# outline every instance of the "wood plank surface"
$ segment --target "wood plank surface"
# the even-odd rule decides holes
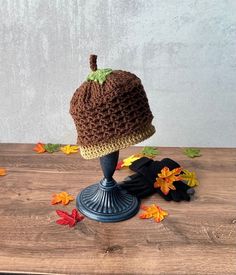
[[[117,223],[101,223],[86,219],[73,228],[56,225],[57,216],[55,210],[60,208],[70,212],[75,206],[75,201],[65,207],[60,205],[54,206],[50,205],[51,194],[56,192],[67,191],[75,196],[85,187],[100,180],[102,175],[98,160],[84,160],[77,154],[67,156],[62,153],[46,154],[37,154],[32,151],[33,144],[0,144],[0,167],[6,167],[8,175],[0,178],[0,271],[4,273],[55,274],[183,274],[191,275],[204,274],[236,274],[236,149],[201,149],[202,157],[191,159],[184,155],[181,148],[159,148],[161,153],[156,159],[167,157],[172,158],[181,164],[184,168],[195,171],[200,181],[200,186],[196,188],[196,195],[192,201],[178,203],[165,201],[156,194],[144,200],[145,204],[156,203],[169,212],[169,216],[162,223],[156,223],[152,220],[141,220],[136,216],[129,220]],[[120,152],[120,159],[140,151],[141,147],[132,147]],[[115,172],[115,178],[118,182],[133,172],[127,169]]]

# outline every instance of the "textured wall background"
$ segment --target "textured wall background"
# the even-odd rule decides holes
[[[155,117],[154,123],[158,130],[157,134],[144,144],[162,146],[236,146],[236,8],[236,0],[88,0],[0,0],[0,142],[35,142],[39,141],[49,142],[72,143],[76,142],[76,134],[73,122],[68,112],[70,99],[74,91],[89,73],[88,58],[90,53],[96,53],[98,57],[98,66],[132,71],[141,78],[149,98],[151,107]]]

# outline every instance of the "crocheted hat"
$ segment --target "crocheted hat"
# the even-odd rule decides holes
[[[138,143],[152,136],[155,132],[155,127],[151,124],[153,117],[149,107],[148,100],[140,79],[132,73],[120,70],[102,69],[97,69],[97,55],[90,55],[90,67],[92,71],[85,82],[76,90],[71,100],[70,111],[75,123],[78,135],[77,143],[80,147],[80,153],[86,159],[90,159],[103,156]]]

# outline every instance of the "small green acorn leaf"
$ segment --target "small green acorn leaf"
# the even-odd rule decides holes
[[[112,69],[106,68],[108,69],[97,69],[96,71],[92,71],[89,75],[88,74],[87,81],[91,80],[89,81],[95,81],[100,83],[98,84],[104,84],[102,83],[106,80],[107,76],[111,74],[112,73]]]
[[[191,158],[198,157],[200,157],[201,156],[200,149],[192,148],[187,148],[184,150],[184,154]]]

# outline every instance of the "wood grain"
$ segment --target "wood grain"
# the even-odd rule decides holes
[[[99,166],[98,160],[84,160],[77,154],[68,156],[61,153],[49,154],[37,154],[32,151],[32,144],[0,144],[0,166],[8,169],[8,175],[0,178],[0,272],[6,272],[53,274],[184,274],[190,275],[205,274],[236,274],[236,149],[201,149],[202,157],[190,159],[183,154],[181,148],[160,148],[161,154],[158,158],[169,157],[177,161],[185,168],[196,171],[200,181],[200,186],[196,188],[196,195],[193,201],[177,203],[165,201],[157,195],[144,200],[145,204],[156,203],[169,212],[169,216],[161,223],[156,223],[151,220],[141,220],[137,216],[127,221],[110,224],[105,224],[86,219],[72,229],[55,224],[56,217],[55,209],[64,209],[69,211],[75,207],[74,201],[67,207],[50,205],[51,193],[65,191],[75,195],[83,188],[90,184],[98,181],[102,175]],[[132,173],[128,169],[115,172],[115,177],[118,181]],[[121,151],[121,158],[141,150],[138,146]]]

